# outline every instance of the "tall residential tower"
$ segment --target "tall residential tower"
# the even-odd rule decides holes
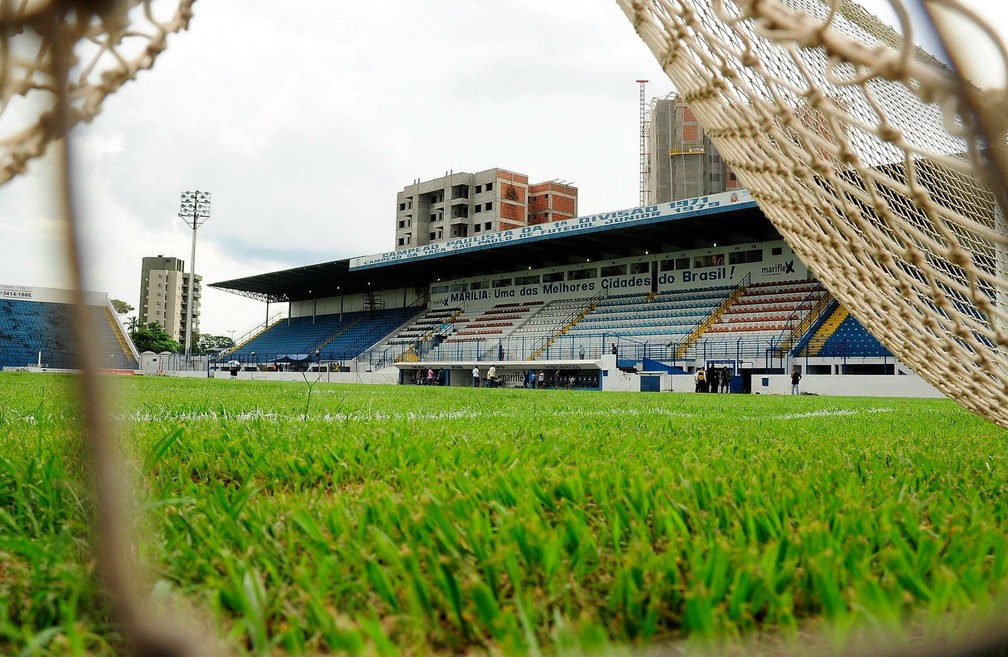
[[[155,257],[143,257],[139,303],[140,303],[138,319],[145,326],[150,323],[158,323],[174,340],[184,343],[186,334],[186,319],[189,290],[188,281],[190,274],[183,271],[183,260],[176,258],[159,255]],[[195,279],[192,318],[194,334],[198,334],[202,276],[196,275]]]

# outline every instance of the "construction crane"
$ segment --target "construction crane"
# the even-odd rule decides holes
[[[640,88],[640,174],[639,207],[647,205],[648,187],[647,164],[647,149],[648,123],[646,113],[646,84],[649,80],[643,79],[636,80]]]

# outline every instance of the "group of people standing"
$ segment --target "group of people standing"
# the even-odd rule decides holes
[[[429,367],[426,371],[421,368],[421,369],[416,370],[414,377],[414,384],[419,385],[444,385],[443,375],[441,369],[435,370]]]
[[[730,368],[727,365],[719,369],[713,366],[698,369],[695,376],[695,392],[729,393],[731,388],[732,373]]]

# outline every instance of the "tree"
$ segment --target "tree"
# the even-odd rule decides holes
[[[131,334],[135,332],[140,330],[142,327],[141,323],[138,317],[134,315],[129,317],[127,323],[127,329]]]
[[[130,336],[139,352],[150,351],[159,353],[167,351],[175,353],[180,352],[182,348],[178,342],[171,338],[158,323],[149,323],[147,326],[139,330],[131,332]]]
[[[218,352],[222,350],[233,348],[235,344],[233,340],[226,336],[219,336],[200,334],[195,346],[197,353],[209,353]]]
[[[124,301],[119,299],[111,299],[110,302],[116,313],[120,315],[124,315],[136,309],[131,305]]]

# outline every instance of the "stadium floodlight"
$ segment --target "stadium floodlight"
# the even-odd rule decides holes
[[[185,191],[181,193],[180,210],[178,215],[192,230],[189,287],[187,303],[185,353],[187,357],[191,355],[192,327],[192,314],[195,301],[195,256],[197,228],[210,219],[210,213],[211,193],[197,191]]]

